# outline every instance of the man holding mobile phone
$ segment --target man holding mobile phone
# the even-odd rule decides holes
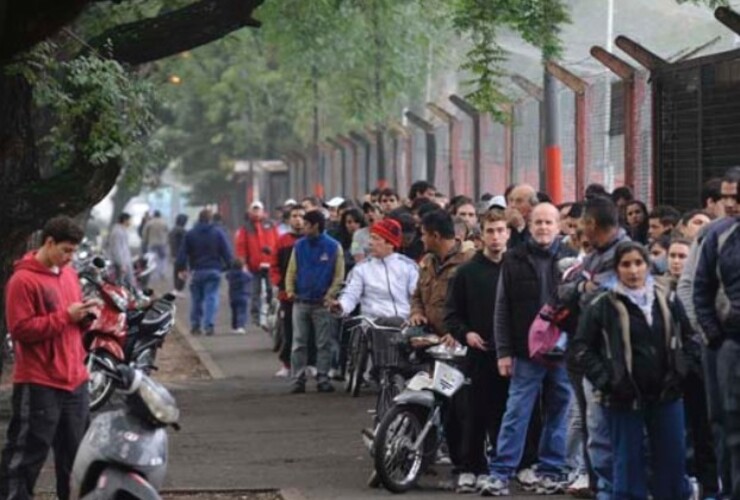
[[[69,479],[76,453],[89,419],[87,383],[88,375],[84,362],[85,352],[82,342],[82,325],[100,304],[95,300],[83,301],[77,273],[69,265],[84,232],[71,218],[60,216],[49,220],[43,228],[42,245],[38,250],[30,252],[15,263],[14,272],[6,286],[6,311],[7,323],[14,345],[16,359],[13,376],[12,414],[0,462],[0,499],[29,500],[34,497],[34,486],[50,449],[54,450],[57,495],[60,500],[67,500],[70,496]]]

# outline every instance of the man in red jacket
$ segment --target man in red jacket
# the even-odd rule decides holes
[[[246,215],[244,225],[238,229],[235,235],[234,248],[236,257],[245,262],[249,271],[254,275],[251,299],[251,318],[255,324],[259,324],[260,318],[260,306],[262,286],[265,285],[265,297],[268,304],[272,303],[272,289],[269,278],[269,271],[272,259],[272,255],[275,250],[278,237],[276,225],[266,217],[263,203],[255,200],[250,206],[249,211]]]
[[[88,375],[84,362],[85,355],[80,324],[97,304],[93,301],[83,302],[77,274],[69,265],[83,235],[83,230],[67,217],[56,217],[47,222],[43,229],[42,246],[16,262],[14,272],[6,287],[6,310],[7,324],[13,340],[16,358],[13,377],[12,414],[0,463],[0,500],[31,500],[34,486],[49,451],[53,447],[55,460],[57,496],[61,500],[66,500],[70,497],[69,479],[75,456],[89,419],[87,383]]]

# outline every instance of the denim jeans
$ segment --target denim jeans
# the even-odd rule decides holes
[[[195,270],[192,275],[190,284],[191,298],[191,303],[190,320],[192,329],[199,329],[204,326],[207,329],[213,329],[216,314],[218,310],[219,302],[219,290],[221,279],[221,274],[219,270],[212,269],[210,270]]]
[[[653,403],[640,410],[618,410],[611,408],[604,410],[610,427],[613,453],[613,486],[611,500],[648,499],[648,470],[652,472],[650,491],[654,500],[684,500],[689,498],[691,490],[686,473],[686,456],[683,400],[677,400],[669,403]],[[646,430],[649,446],[650,465],[648,465],[648,454],[644,448]]]
[[[252,316],[252,321],[258,324],[263,319],[260,314],[262,303],[262,291],[264,286],[265,296],[265,300],[269,305],[272,301],[272,286],[269,277],[269,269],[261,268],[253,274],[250,312]]]
[[[714,450],[721,483],[720,497],[730,496],[732,487],[731,463],[729,450],[725,437],[725,429],[724,424],[725,416],[718,375],[718,351],[702,346],[702,362],[709,420],[713,439]]]
[[[596,476],[597,488],[596,500],[611,500],[613,458],[609,424],[603,407],[595,401],[592,384],[584,377],[583,384],[586,400],[586,422],[588,433],[587,449],[593,472]]]
[[[740,343],[729,339],[724,341],[717,353],[717,380],[721,395],[724,421],[723,423],[724,441],[729,450],[731,482],[731,494],[733,499],[740,498]],[[730,490],[729,485],[723,485],[723,490]]]
[[[231,300],[230,303],[232,315],[232,319],[231,323],[232,329],[245,328],[248,322],[249,313],[248,310],[248,300]]]
[[[495,478],[507,480],[514,475],[523,455],[528,425],[540,391],[544,394],[543,412],[544,416],[538,456],[537,470],[540,474],[559,476],[564,475],[567,468],[565,451],[569,404],[571,397],[571,386],[564,366],[548,367],[524,358],[515,358],[506,409],[498,439],[496,456],[489,465],[490,475]]]
[[[317,378],[318,382],[328,381],[328,373],[331,362],[331,330],[333,318],[328,310],[321,304],[309,304],[297,302],[293,304],[293,342],[291,356],[291,371],[294,384],[304,385],[306,380],[305,370],[307,365],[309,340],[313,331],[315,336]]]

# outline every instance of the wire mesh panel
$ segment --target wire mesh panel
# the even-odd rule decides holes
[[[464,114],[458,115],[459,121],[458,125],[461,129],[459,152],[459,168],[456,172],[455,184],[458,192],[470,196],[473,192],[472,182],[473,176],[472,170],[473,166],[473,146],[474,142],[473,129],[473,123],[471,118]]]
[[[412,162],[412,176],[411,183],[420,180],[426,179],[426,163],[427,159],[426,148],[426,137],[424,132],[417,127],[412,127],[412,145],[413,149]]]
[[[559,106],[558,124],[560,133],[560,142],[562,157],[563,195],[563,201],[571,201],[576,199],[575,186],[576,133],[575,120],[575,94],[569,88],[561,87],[558,92]]]
[[[506,157],[505,128],[501,123],[493,121],[490,116],[486,114],[481,117],[481,157],[481,181],[480,194],[488,193],[496,195],[504,193],[509,173],[506,171],[507,161]]]
[[[435,127],[436,162],[435,169],[435,180],[436,188],[441,192],[450,195],[449,188],[449,167],[450,161],[449,132],[449,126],[445,123]]]
[[[711,178],[721,176],[727,168],[738,164],[740,157],[740,97],[740,50],[676,64],[662,69],[655,77],[657,93],[657,139],[656,164],[657,202],[674,206],[684,210],[699,206],[702,183]]]
[[[587,138],[589,163],[586,168],[585,186],[591,183],[601,183],[609,190],[622,183],[624,176],[624,144],[623,140],[624,130],[624,111],[621,82],[614,80],[610,73],[605,72],[588,79],[589,83],[589,93],[587,113],[588,117],[588,123]]]
[[[653,137],[653,103],[649,72],[639,72],[635,80],[635,86],[637,103],[636,108],[636,168],[634,192],[637,198],[645,201],[652,207],[653,203]]]
[[[364,194],[369,192],[366,180],[367,180],[367,159],[368,161],[367,149],[364,143],[358,143],[357,147],[358,159],[357,179],[357,183],[359,187],[359,192],[360,196],[364,195]]]
[[[367,173],[367,191],[369,192],[377,186],[378,174],[378,148],[379,146],[376,140],[369,140],[370,144],[369,151],[370,149],[369,170]]]
[[[540,102],[534,99],[528,99],[514,105],[513,136],[513,172],[514,176],[513,183],[528,183],[535,187],[539,186],[539,170],[541,150],[540,139]]]

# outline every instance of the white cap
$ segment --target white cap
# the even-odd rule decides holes
[[[250,209],[258,208],[260,209],[264,209],[264,206],[262,202],[258,201],[253,201],[250,206]]]
[[[284,202],[283,206],[293,206],[298,205],[298,203],[295,199],[289,198]]]
[[[345,201],[343,198],[339,197],[334,197],[326,203],[327,206],[333,208],[338,208]]]
[[[498,208],[505,209],[507,206],[506,201],[504,196],[500,195],[496,196],[495,196],[489,201],[488,208],[490,209],[494,208]]]

